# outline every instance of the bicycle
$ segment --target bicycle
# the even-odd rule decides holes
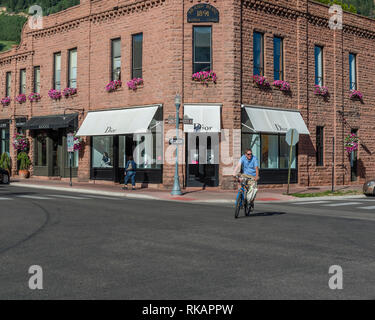
[[[248,203],[247,197],[247,193],[248,193],[250,187],[248,183],[251,179],[247,178],[241,178],[238,176],[236,176],[236,181],[240,180],[241,186],[238,192],[236,200],[235,213],[235,218],[237,219],[242,208],[244,209],[245,216],[250,216],[251,213],[254,209],[254,203]]]

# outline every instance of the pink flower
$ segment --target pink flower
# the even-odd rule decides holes
[[[198,82],[200,82],[204,84],[208,84],[208,82],[211,82],[216,83],[217,79],[217,76],[215,72],[211,71],[202,71],[200,72],[194,73],[192,76],[192,80]]]
[[[49,97],[54,100],[59,100],[61,97],[61,92],[57,90],[53,89],[51,89],[48,93]]]
[[[133,79],[128,82],[127,83],[128,88],[134,90],[136,90],[138,86],[144,83],[144,80],[141,78],[135,78]]]
[[[16,97],[16,101],[21,104],[25,102],[26,102],[26,96],[25,94],[21,94]]]
[[[108,84],[106,86],[106,90],[107,92],[111,92],[115,91],[122,86],[122,82],[119,80],[114,80],[112,81]]]

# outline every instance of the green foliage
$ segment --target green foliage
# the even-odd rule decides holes
[[[0,6],[8,7],[7,8],[9,12],[28,12],[28,8],[35,4],[36,4],[42,7],[44,15],[48,15],[54,13],[64,10],[72,6],[75,6],[81,2],[78,0],[0,0]]]
[[[0,160],[0,168],[7,170],[10,170],[11,166],[11,161],[9,156],[8,153],[5,152],[1,155]]]
[[[0,39],[6,41],[14,41],[18,43],[20,42],[21,33],[23,26],[27,20],[27,18],[22,16],[11,16],[4,14],[0,14]]]
[[[352,12],[353,13],[357,13],[366,16],[373,16],[375,12],[375,5],[373,0],[314,0],[328,5],[337,4],[341,5],[344,11]]]
[[[17,160],[20,161],[19,166],[19,170],[28,170],[31,164],[31,162],[26,152],[20,152],[17,157]]]

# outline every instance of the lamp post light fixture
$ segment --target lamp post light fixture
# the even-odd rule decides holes
[[[173,189],[171,193],[171,195],[175,196],[182,195],[181,188],[180,190],[180,185],[178,171],[178,155],[179,157],[178,148],[178,144],[176,144],[176,158],[175,169],[174,182]],[[176,115],[176,137],[178,140],[179,126],[179,111],[181,103],[181,96],[177,93],[175,97]]]

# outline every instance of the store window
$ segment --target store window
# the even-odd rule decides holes
[[[324,82],[323,75],[323,48],[319,46],[315,46],[314,54],[315,56],[315,84],[318,85],[323,86]]]
[[[22,69],[21,71],[20,69],[20,83],[19,94],[26,94],[26,69]]]
[[[111,69],[112,67],[111,74],[111,80],[121,80],[121,39],[119,38],[117,39],[113,39],[111,42]]]
[[[113,168],[113,136],[93,136],[92,139],[92,168]]]
[[[193,32],[194,33],[193,38],[193,73],[204,71],[208,71],[212,70],[212,27],[205,27],[194,27]]]
[[[34,165],[39,167],[43,167],[47,166],[47,135],[43,133],[41,133],[36,136],[34,146]]]
[[[142,78],[142,64],[143,44],[143,34],[141,33],[132,36],[132,79],[135,78]]]
[[[259,162],[260,169],[288,169],[289,161],[290,147],[285,141],[286,136],[281,134],[260,134],[242,133],[242,152],[244,153],[246,149],[250,149],[253,151],[253,155],[257,157]],[[297,165],[296,150],[296,146],[294,146],[292,150],[292,157],[291,168],[296,169]]]
[[[69,50],[69,57],[68,76],[68,87],[71,88],[77,88],[77,49],[73,49]]]
[[[263,76],[264,74],[264,36],[263,34],[258,32],[254,32],[253,37],[253,75],[259,75]]]

